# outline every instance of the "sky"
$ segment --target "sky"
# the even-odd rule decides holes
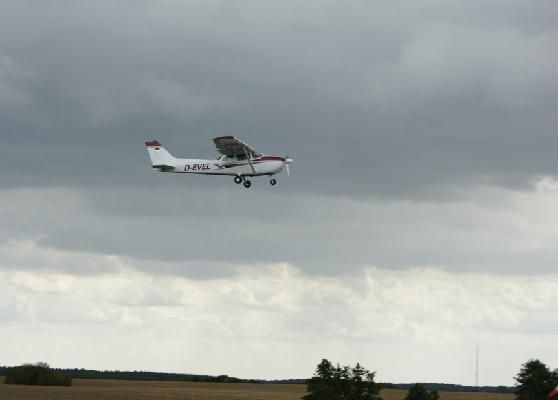
[[[164,371],[272,379],[310,377],[322,357],[344,365],[359,363],[376,372],[377,381],[475,384],[475,347],[479,346],[479,385],[512,385],[522,363],[536,357],[552,368],[558,367],[558,162],[555,155],[558,144],[558,26],[558,3],[550,0],[394,0],[354,1],[158,0],[42,1],[0,0],[0,366],[45,361],[56,367]],[[143,142],[157,138],[176,157],[217,157],[211,138],[231,134],[266,154],[292,157],[291,175],[281,174],[274,188],[263,178],[255,178],[249,191],[233,183],[232,178],[161,174],[153,171]]]

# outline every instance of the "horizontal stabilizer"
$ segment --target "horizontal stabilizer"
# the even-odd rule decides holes
[[[173,166],[161,164],[157,165],[155,165],[151,166],[155,169],[158,169],[165,172],[167,171],[171,171],[175,170],[175,167]]]

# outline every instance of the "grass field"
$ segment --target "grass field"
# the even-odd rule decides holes
[[[302,385],[246,384],[236,384],[142,381],[106,380],[92,380],[74,379],[72,387],[48,387],[9,385],[3,384],[3,378],[0,377],[0,400],[7,400],[242,400],[299,400],[306,392],[306,387]],[[509,394],[440,392],[440,400],[512,400],[514,396]],[[381,395],[384,400],[403,400],[406,391],[386,389],[382,391]]]

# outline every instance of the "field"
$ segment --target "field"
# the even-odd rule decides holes
[[[74,379],[72,387],[48,387],[9,385],[3,384],[3,378],[0,377],[0,400],[7,400],[242,400],[299,400],[306,392],[305,385],[236,384],[142,381],[106,380],[92,380]],[[440,400],[512,400],[514,395],[504,394],[476,393],[460,393],[440,392]],[[402,400],[406,391],[385,389],[381,393],[383,400]]]

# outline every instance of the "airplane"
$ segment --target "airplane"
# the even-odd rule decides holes
[[[288,157],[268,156],[252,148],[233,136],[221,136],[213,139],[217,151],[222,155],[215,160],[201,159],[186,159],[176,158],[169,153],[158,140],[145,142],[153,168],[161,172],[181,173],[211,175],[225,175],[234,176],[234,183],[241,184],[246,188],[251,188],[251,182],[247,177],[264,176],[271,176],[270,185],[274,185],[278,182],[272,176],[286,169],[287,175],[290,175],[289,164],[294,161]]]

